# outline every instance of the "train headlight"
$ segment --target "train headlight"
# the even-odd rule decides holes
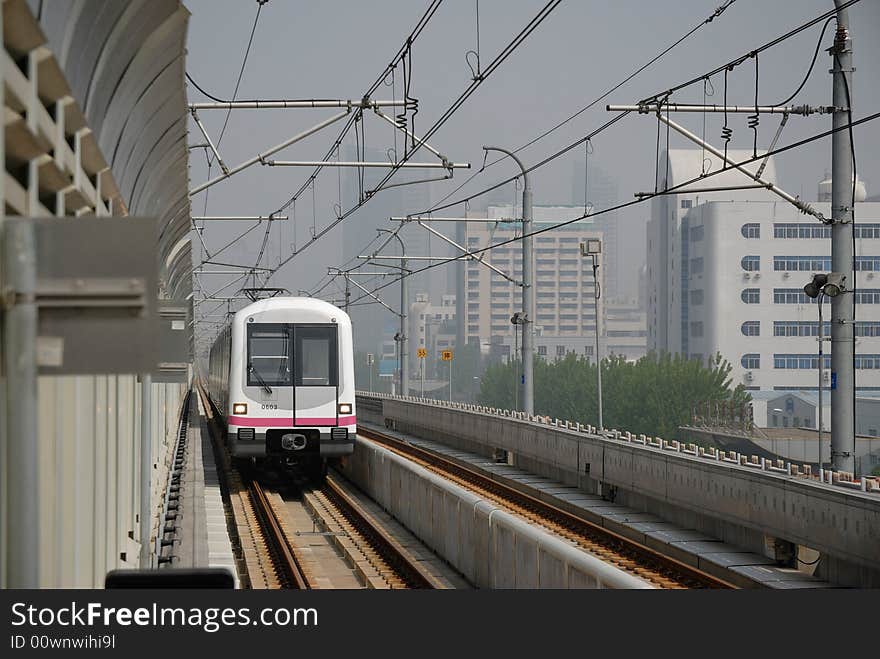
[[[247,403],[233,403],[233,414],[238,415],[247,415]]]
[[[352,410],[352,404],[348,403],[338,403],[338,414],[351,414]]]

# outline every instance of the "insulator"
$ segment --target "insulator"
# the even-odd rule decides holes
[[[748,127],[752,129],[756,129],[759,125],[760,117],[759,113],[755,113],[747,116],[748,122]]]
[[[733,129],[727,126],[723,126],[721,130],[721,139],[728,143],[732,139]]]

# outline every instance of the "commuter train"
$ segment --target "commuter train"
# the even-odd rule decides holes
[[[337,307],[318,299],[303,297],[277,297],[258,301],[238,311],[213,344],[209,358],[208,393],[227,423],[227,445],[232,456],[262,461],[276,461],[286,464],[299,463],[323,473],[328,459],[352,454],[356,439],[355,391],[352,328],[349,316]]]

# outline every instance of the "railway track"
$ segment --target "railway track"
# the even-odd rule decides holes
[[[199,387],[199,393],[204,409],[208,411],[208,425],[219,460],[221,477],[231,513],[230,526],[234,531],[234,546],[239,556],[239,569],[245,573],[241,583],[255,589],[317,589],[338,587],[391,589],[410,588],[442,589],[450,587],[450,583],[432,573],[424,563],[390,531],[338,474],[331,472],[322,486],[314,486],[301,477],[272,480],[271,475],[238,468],[228,456],[222,441],[218,441],[218,419],[205,392]],[[334,563],[329,569],[324,563]],[[335,551],[327,550],[331,544]],[[336,578],[327,577],[332,572]]]
[[[705,588],[734,588],[733,585],[639,543],[495,480],[479,470],[467,467],[437,452],[414,445],[382,432],[358,427],[359,437],[371,440],[447,479],[452,481],[533,523],[569,540],[600,559],[664,589]]]

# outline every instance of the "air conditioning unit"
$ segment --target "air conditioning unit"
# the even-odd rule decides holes
[[[744,380],[747,382],[751,382],[754,380],[754,376],[752,371],[747,371],[744,375]]]

